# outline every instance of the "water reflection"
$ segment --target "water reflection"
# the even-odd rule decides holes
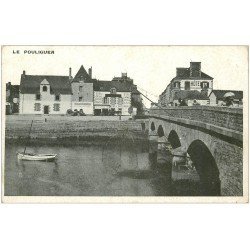
[[[40,153],[54,153],[58,155],[58,159],[54,162],[17,161],[16,156],[16,152],[22,150],[23,145],[10,144],[6,144],[5,181],[5,195],[40,196],[144,196],[163,196],[192,194],[192,189],[198,189],[197,185],[191,182],[184,185],[185,180],[172,180],[172,171],[171,162],[157,163],[157,156],[156,152],[150,149],[149,144],[145,143],[141,144],[133,142],[127,143],[122,141],[117,143],[110,142],[105,144],[68,146],[62,145],[40,145],[34,144],[29,147],[29,152]],[[185,185],[184,193],[181,191]]]

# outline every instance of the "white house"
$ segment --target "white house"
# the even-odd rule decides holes
[[[70,83],[69,76],[59,76],[37,75],[26,75],[24,70],[21,76],[20,88],[19,109],[19,114],[66,114],[67,110],[71,108],[71,87]]]
[[[175,93],[182,90],[190,91],[190,90],[202,92],[208,96],[212,91],[213,89],[213,78],[205,73],[201,71],[201,62],[190,62],[190,67],[188,68],[176,68],[176,75],[171,81],[163,92],[160,96],[159,98],[159,102],[162,106],[166,106],[172,104],[173,104],[173,98],[175,97]]]
[[[123,83],[115,81],[96,81],[94,85],[94,105],[95,115],[99,115],[101,114],[106,115],[109,111],[116,112],[122,115],[129,115],[129,109],[131,106],[131,98],[133,87],[134,85],[127,82],[123,82]]]

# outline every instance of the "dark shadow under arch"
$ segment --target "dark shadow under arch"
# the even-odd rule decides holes
[[[155,125],[153,121],[151,124],[151,128],[150,126],[151,130],[151,131],[155,131]]]
[[[177,131],[171,130],[170,134],[169,132],[168,140],[171,145],[173,149],[177,148],[181,146],[181,144],[178,134],[175,132]]]
[[[209,149],[207,147],[203,142],[199,140],[194,140],[190,145],[187,151],[197,171],[200,178],[201,184],[201,191],[202,195],[211,196],[219,196],[220,194],[220,186],[219,171],[215,160]]]
[[[165,135],[162,125],[159,125],[157,132],[157,133],[159,137],[163,137]]]

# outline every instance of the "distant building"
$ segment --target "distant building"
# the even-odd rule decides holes
[[[60,76],[38,75],[27,75],[24,70],[21,76],[20,89],[19,114],[66,114],[67,110],[71,108],[71,98],[72,94],[69,76]]]
[[[20,112],[19,111],[19,85],[12,85],[11,82],[8,82],[6,85],[6,114],[11,114]]]
[[[219,106],[223,105],[225,100],[224,95],[225,97],[226,93],[232,93],[234,94],[233,101],[234,105],[237,106],[242,106],[243,104],[243,91],[227,90],[214,90],[210,93],[209,97],[210,101],[210,105],[214,106],[218,105]]]
[[[123,73],[122,72],[121,77],[115,77],[111,80],[113,81],[123,83],[124,82],[128,83],[133,84],[133,79],[131,79],[131,78],[127,76],[127,73]]]
[[[213,88],[213,78],[210,76],[201,71],[201,62],[190,62],[190,67],[188,68],[176,68],[176,75],[171,81],[163,92],[159,97],[159,104],[163,106],[175,105],[174,104],[175,93],[182,90],[190,91],[191,90],[195,90],[203,93],[208,96],[211,92]]]

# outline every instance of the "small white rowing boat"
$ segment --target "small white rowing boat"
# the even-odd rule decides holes
[[[39,154],[23,153],[17,153],[17,156],[18,160],[36,161],[54,161],[57,155],[55,154]]]

